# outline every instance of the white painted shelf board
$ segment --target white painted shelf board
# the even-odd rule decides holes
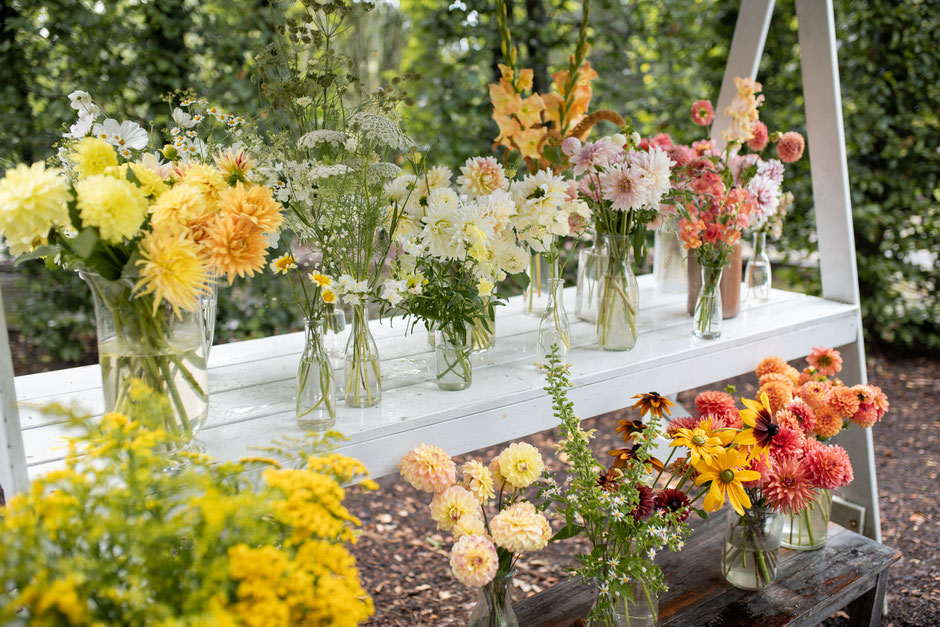
[[[371,322],[383,362],[384,396],[379,408],[356,410],[339,403],[336,427],[350,439],[339,449],[363,460],[376,477],[394,472],[398,458],[419,441],[434,442],[457,454],[520,437],[554,426],[543,377],[535,365],[538,319],[523,314],[520,297],[497,310],[497,347],[475,357],[473,386],[463,392],[441,392],[432,381],[429,367],[433,357],[423,328],[408,336],[403,319]],[[653,389],[669,395],[745,372],[770,353],[789,359],[805,355],[814,345],[843,345],[858,336],[856,306],[774,289],[769,302],[743,311],[736,319],[724,321],[722,338],[708,342],[693,338],[684,295],[655,292],[651,275],[641,276],[640,336],[636,347],[630,352],[605,352],[596,347],[593,325],[573,319],[574,288],[565,293],[572,331],[572,399],[582,416],[592,416],[627,406],[631,395]],[[281,436],[303,434],[294,421],[295,370],[302,348],[301,332],[213,347],[210,359],[210,414],[198,439],[209,453],[223,459],[237,459]],[[72,404],[97,414],[103,410],[99,367],[91,366],[19,377],[15,380],[30,476],[62,464],[64,430],[60,420],[42,413],[40,408],[51,402]]]

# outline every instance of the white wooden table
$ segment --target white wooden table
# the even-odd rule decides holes
[[[423,329],[408,337],[401,319],[371,323],[383,360],[383,401],[378,408],[363,410],[349,408],[340,400],[336,428],[350,438],[340,451],[360,458],[376,477],[392,473],[402,455],[419,442],[438,443],[454,455],[510,440],[556,426],[541,374],[534,364],[538,319],[521,314],[521,299],[497,310],[496,347],[476,357],[471,388],[458,393],[438,390],[429,369],[433,356]],[[840,346],[858,337],[858,311],[856,306],[774,289],[771,300],[724,323],[721,339],[708,341],[693,339],[685,294],[656,293],[651,275],[641,276],[640,335],[636,347],[630,352],[604,352],[596,346],[593,325],[572,319],[572,400],[583,417],[591,416],[628,406],[631,395],[652,390],[668,395],[750,371],[766,355],[777,354],[788,360],[806,355],[814,345]],[[215,346],[210,357],[210,408],[208,420],[197,438],[211,455],[227,460],[243,457],[279,436],[302,434],[294,419],[295,373],[304,340],[301,333]],[[71,403],[99,414],[103,409],[98,365],[18,377],[15,384],[30,477],[61,464],[64,452],[62,423],[39,410],[50,402]],[[565,291],[569,313],[573,311],[574,288]]]

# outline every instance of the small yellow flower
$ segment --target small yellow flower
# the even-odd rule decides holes
[[[321,297],[324,302],[328,304],[332,304],[336,302],[337,298],[336,294],[332,290],[328,288],[324,288],[321,293]]]
[[[317,272],[311,272],[308,276],[311,282],[315,283],[321,287],[326,287],[332,285],[332,279],[327,275]]]
[[[78,142],[74,147],[71,158],[75,163],[80,179],[93,175],[104,173],[107,167],[118,165],[117,156],[113,147],[105,140],[93,137],[86,137]]]
[[[743,515],[745,509],[751,508],[751,502],[741,483],[760,479],[760,472],[746,469],[748,465],[747,457],[740,451],[733,449],[729,449],[719,452],[709,460],[703,459],[693,467],[700,473],[695,482],[696,486],[710,481],[711,485],[703,503],[704,510],[711,512],[722,507],[726,494],[732,506],[739,515]]]
[[[277,274],[286,274],[291,270],[296,269],[297,265],[293,257],[289,254],[285,254],[271,261],[270,266],[271,270]]]
[[[509,484],[518,489],[526,488],[534,482],[542,473],[544,469],[544,463],[538,449],[527,443],[514,443],[502,451],[496,459],[501,474]]]

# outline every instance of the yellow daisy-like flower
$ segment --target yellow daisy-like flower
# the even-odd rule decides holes
[[[199,297],[207,291],[207,283],[209,279],[209,270],[205,261],[200,254],[199,246],[182,232],[174,234],[164,231],[158,231],[152,233],[142,240],[139,248],[142,259],[138,261],[140,278],[134,289],[141,290],[139,295],[154,294],[154,314],[164,298],[173,308],[175,313],[179,316],[179,310],[194,311],[199,307]]]
[[[86,137],[78,142],[74,147],[70,156],[75,165],[80,178],[85,178],[94,175],[103,174],[107,168],[118,164],[117,155],[113,147],[105,140],[93,137]]]
[[[641,410],[641,415],[645,416],[648,413],[661,418],[664,414],[671,415],[671,407],[676,405],[667,398],[655,392],[651,392],[643,394],[637,394],[632,399],[638,399],[633,408]]]
[[[743,515],[744,509],[751,508],[751,502],[747,494],[743,489],[742,482],[754,481],[760,478],[760,473],[752,470],[744,470],[748,465],[747,457],[741,452],[735,449],[727,449],[719,452],[710,459],[702,459],[698,464],[694,464],[695,469],[700,473],[695,481],[695,485],[712,482],[703,502],[703,508],[709,512],[715,511],[723,505],[726,495],[732,506],[739,515]]]
[[[285,254],[276,258],[269,264],[272,271],[278,274],[286,274],[291,270],[296,269],[297,265],[293,257],[289,254]]]
[[[327,275],[313,271],[308,276],[311,282],[315,283],[321,287],[326,287],[332,285],[332,279]]]
[[[43,242],[52,227],[69,225],[67,204],[72,198],[67,182],[58,170],[46,170],[43,163],[37,162],[30,166],[22,164],[8,170],[0,182],[0,237],[4,238],[13,254],[18,254],[32,249],[36,242]]]
[[[98,174],[86,178],[76,183],[77,206],[83,225],[97,227],[103,240],[113,243],[120,243],[124,238],[131,239],[135,237],[147,213],[148,203],[142,190],[125,179],[116,179],[106,175]]]
[[[524,489],[533,483],[542,473],[544,469],[544,463],[538,449],[525,442],[512,444],[501,452],[497,459],[498,467],[501,474],[509,484],[518,489]]]
[[[321,297],[324,302],[328,304],[332,304],[336,302],[337,298],[335,292],[328,288],[324,288],[321,292]]]
[[[158,198],[170,188],[158,174],[151,169],[139,163],[131,163],[130,168],[138,182],[139,185],[145,194],[154,198]]]
[[[669,447],[686,447],[690,452],[689,458],[693,465],[704,459],[709,460],[723,450],[734,439],[734,431],[727,430],[712,431],[710,420],[704,420],[695,429],[681,428],[676,430]]]
[[[735,442],[741,445],[755,447],[755,454],[760,454],[767,450],[773,437],[779,432],[779,427],[773,420],[773,412],[767,394],[762,392],[759,402],[749,399],[741,399],[747,409],[740,410],[739,413],[745,428],[735,436]]]

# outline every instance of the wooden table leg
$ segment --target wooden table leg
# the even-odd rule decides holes
[[[847,610],[850,617],[849,623],[851,627],[880,627],[882,619],[889,569],[885,569],[877,576],[874,586],[864,594],[848,605]]]

